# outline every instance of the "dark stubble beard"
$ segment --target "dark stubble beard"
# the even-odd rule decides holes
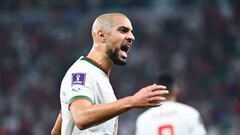
[[[109,57],[113,62],[114,64],[119,65],[125,65],[128,63],[126,61],[122,61],[119,57],[119,54],[120,48],[117,48],[114,50],[108,48],[107,47],[106,52]]]

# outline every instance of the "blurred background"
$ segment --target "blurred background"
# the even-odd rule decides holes
[[[128,15],[133,25],[136,40],[130,53],[128,63],[125,67],[115,66],[110,77],[117,97],[120,98],[131,95],[144,86],[153,83],[158,75],[164,72],[169,72],[176,76],[179,82],[181,93],[178,101],[191,105],[199,110],[202,116],[209,135],[236,135],[240,133],[240,18],[240,0],[234,0],[113,0],[0,0],[0,104],[0,135],[49,135],[60,109],[59,94],[60,83],[65,73],[72,63],[82,55],[86,55],[91,48],[92,42],[90,30],[94,20],[98,15],[108,12],[121,12]],[[136,117],[145,109],[134,109],[120,116],[119,135],[134,135]]]

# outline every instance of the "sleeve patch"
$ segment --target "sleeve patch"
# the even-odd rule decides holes
[[[75,85],[85,85],[86,73],[72,73],[72,86]]]

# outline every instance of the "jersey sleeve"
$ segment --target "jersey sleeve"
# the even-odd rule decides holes
[[[85,99],[89,101],[93,104],[94,104],[94,92],[95,82],[93,78],[90,73],[82,71],[78,72],[80,71],[74,72],[70,72],[67,74],[66,75],[63,81],[64,81],[63,83],[64,85],[60,87],[64,87],[61,89],[64,89],[66,96],[66,101],[69,107],[73,101],[80,99]]]

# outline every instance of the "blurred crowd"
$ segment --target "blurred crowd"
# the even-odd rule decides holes
[[[129,55],[128,63],[125,67],[115,66],[110,77],[113,87],[118,98],[124,97],[134,93],[143,86],[153,83],[158,75],[168,71],[177,77],[180,88],[180,95],[178,100],[193,106],[199,110],[202,116],[209,135],[237,135],[240,131],[240,34],[240,2],[236,0],[140,0],[98,0],[94,1],[88,0],[57,0],[53,1],[43,0],[26,0],[22,1],[12,0],[1,1],[0,8],[0,101],[0,135],[44,135],[49,134],[60,109],[59,92],[60,83],[65,73],[72,63],[82,55],[86,55],[92,46],[91,31],[91,26],[95,18],[102,13],[109,12],[122,12],[129,16],[134,28],[135,42]],[[134,135],[136,118],[144,109],[136,109],[120,116],[119,135]]]

